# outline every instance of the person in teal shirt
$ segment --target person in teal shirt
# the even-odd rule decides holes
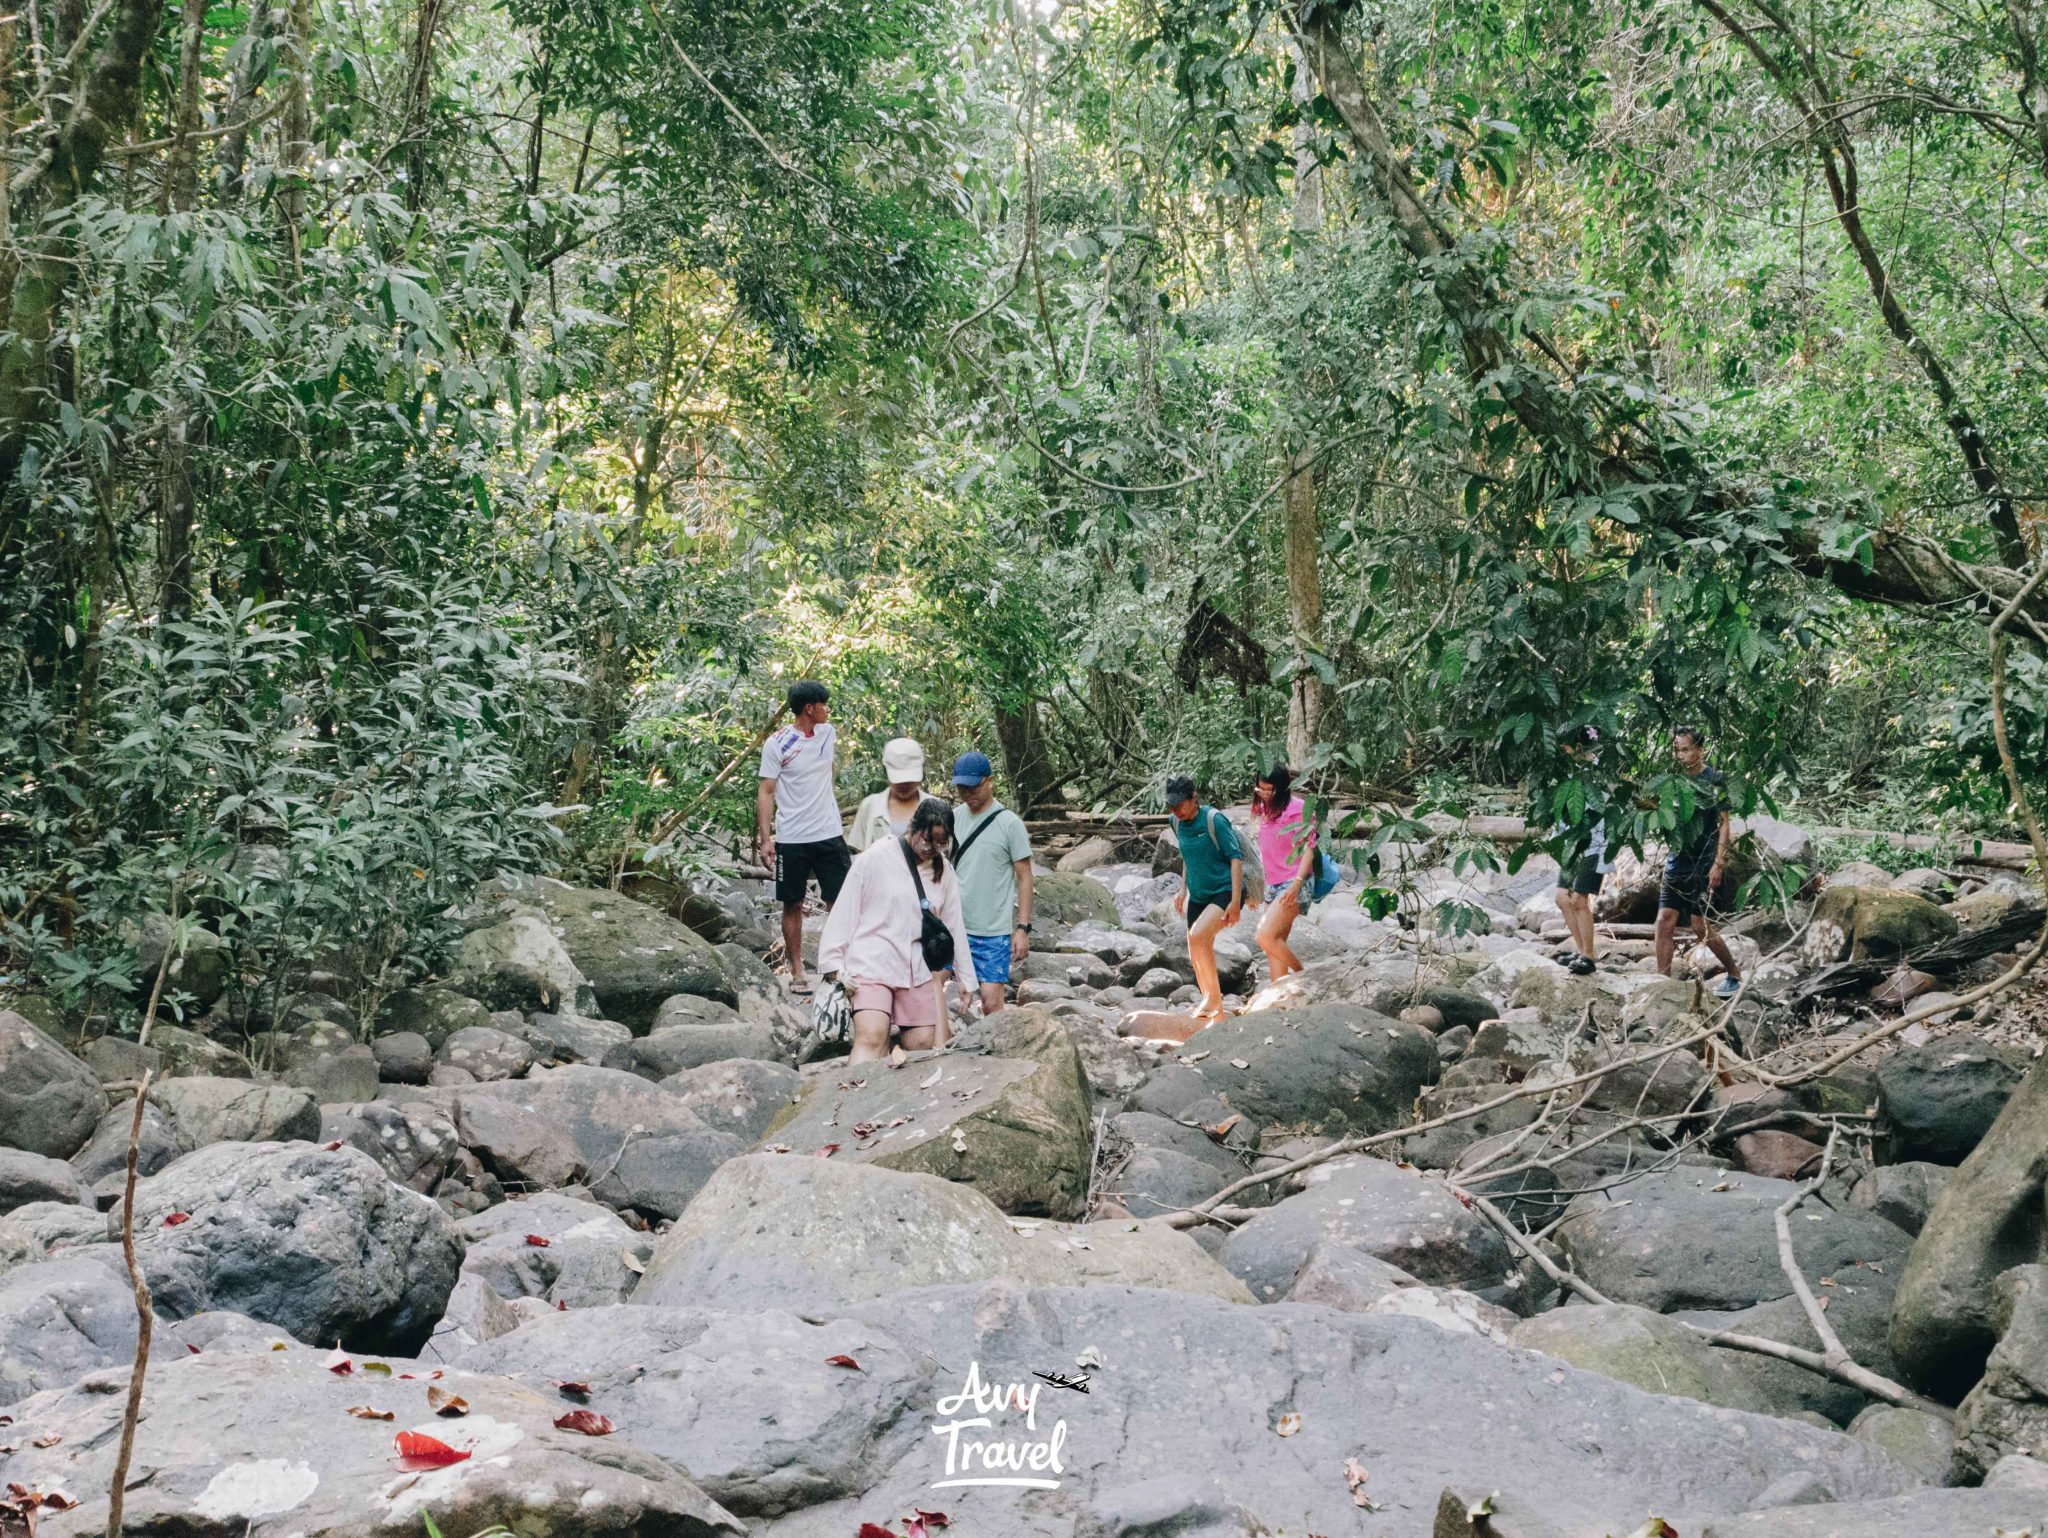
[[[1193,1012],[1196,1019],[1214,1022],[1226,1016],[1214,946],[1218,932],[1239,922],[1243,895],[1243,849],[1233,825],[1222,813],[1199,802],[1193,779],[1179,774],[1166,781],[1165,793],[1184,867],[1187,890],[1176,898],[1176,910],[1186,917],[1190,959],[1202,995]]]

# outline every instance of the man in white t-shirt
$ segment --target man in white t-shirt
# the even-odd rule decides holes
[[[802,954],[802,908],[809,883],[814,877],[828,910],[836,900],[851,862],[834,791],[834,730],[829,724],[829,693],[823,684],[807,680],[793,684],[786,695],[791,724],[772,732],[761,748],[757,802],[757,837],[760,862],[774,872],[777,899],[782,905],[782,931],[793,993],[809,995]]]

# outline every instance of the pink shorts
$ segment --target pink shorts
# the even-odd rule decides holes
[[[882,983],[855,979],[849,992],[850,1009],[856,1013],[864,1011],[887,1012],[894,1030],[936,1026],[938,1018],[934,984],[930,982],[911,988],[894,988]]]

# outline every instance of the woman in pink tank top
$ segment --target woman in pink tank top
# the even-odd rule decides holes
[[[1291,792],[1291,774],[1285,763],[1277,762],[1257,780],[1251,802],[1268,902],[1257,931],[1257,941],[1270,963],[1269,985],[1302,968],[1303,964],[1287,943],[1294,921],[1310,901],[1309,888],[1316,865],[1314,829],[1308,824],[1303,801]]]

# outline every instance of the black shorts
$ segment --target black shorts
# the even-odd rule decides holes
[[[1560,871],[1558,884],[1559,889],[1586,896],[1598,895],[1604,882],[1604,875],[1598,870],[1598,861],[1589,856],[1575,864]]]
[[[802,903],[810,880],[815,878],[822,898],[828,906],[836,901],[851,864],[852,856],[843,837],[808,843],[776,843],[775,889],[777,900],[786,906]]]
[[[1711,905],[1710,865],[1667,863],[1659,894],[1658,904],[1659,910],[1674,909],[1681,918],[1707,915]]]
[[[1230,900],[1227,894],[1222,896],[1202,898],[1189,894],[1186,905],[1186,923],[1188,930],[1192,929],[1205,910],[1212,908],[1228,910]]]

